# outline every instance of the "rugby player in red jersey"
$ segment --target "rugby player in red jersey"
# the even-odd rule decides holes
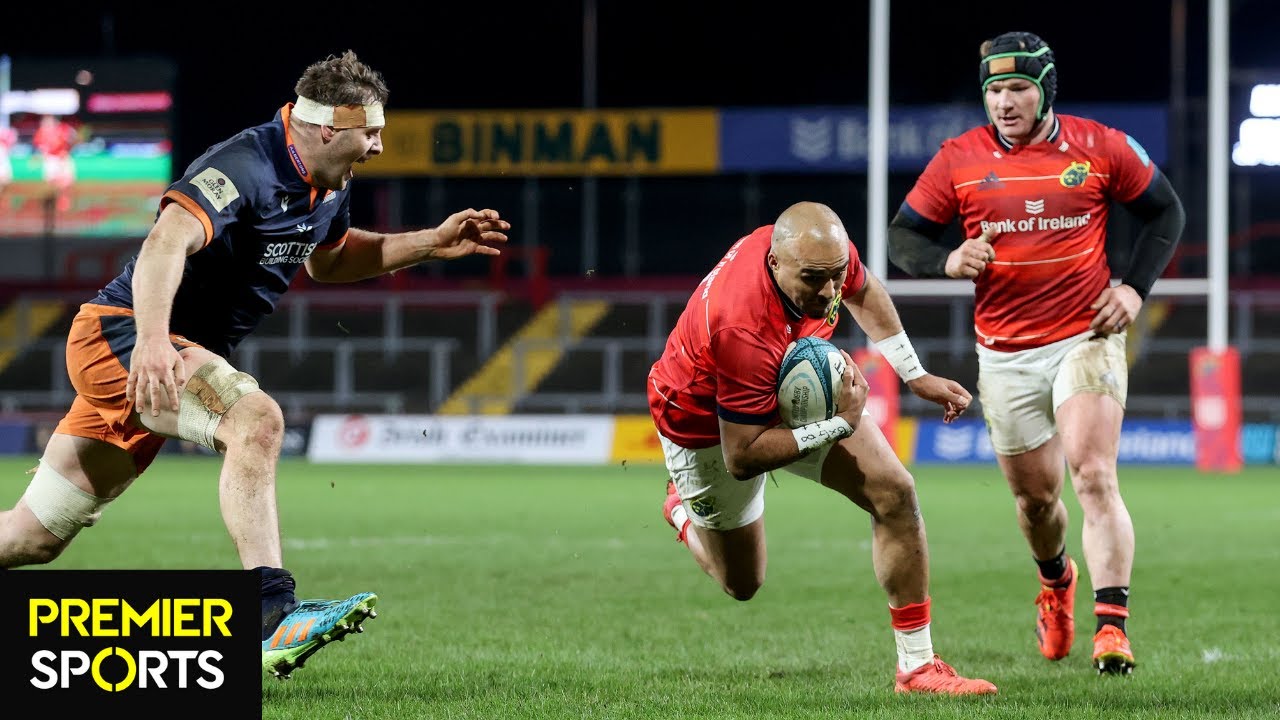
[[[218,491],[223,520],[244,568],[258,570],[262,585],[262,661],[264,669],[285,678],[325,644],[361,629],[378,597],[362,592],[343,600],[297,600],[293,575],[283,567],[274,477],[285,427],[281,409],[252,376],[233,367],[226,359],[274,308],[301,268],[320,282],[355,282],[429,260],[500,252],[490,244],[504,242],[510,225],[493,210],[455,212],[434,228],[390,235],[350,227],[350,185],[354,166],[381,153],[387,88],[381,75],[349,52],[310,65],[295,85],[298,101],[284,105],[269,122],[247,129],[208,149],[164,193],[156,222],[135,259],[77,313],[67,341],[67,367],[77,395],[49,441],[28,488],[11,511],[0,512],[0,568],[50,562],[151,464],[167,438],[183,438],[224,455]]]
[[[42,156],[42,178],[48,186],[57,211],[64,212],[70,209],[71,203],[69,192],[75,181],[75,161],[71,153],[78,141],[77,130],[69,123],[54,115],[42,115],[32,141],[33,147]]]
[[[930,633],[927,542],[912,479],[874,422],[861,422],[868,386],[846,353],[846,372],[836,396],[836,416],[795,429],[779,425],[776,383],[785,348],[799,337],[831,338],[842,304],[883,352],[916,395],[944,406],[947,422],[963,412],[972,398],[960,384],[924,372],[884,287],[868,273],[837,214],[822,204],[803,202],[788,208],[776,221],[738,240],[695,290],[649,375],[648,400],[671,479],[662,513],[702,569],[734,599],[750,600],[764,582],[766,563],[764,520],[765,473],[782,468],[831,488],[870,513],[873,527],[872,552],[875,575],[887,594],[898,656],[895,690],[960,695],[996,693],[996,686],[984,680],[963,678],[934,654]]]
[[[906,198],[889,229],[890,258],[911,276],[969,278],[975,282],[975,328],[980,369],[978,391],[993,447],[1016,501],[1018,520],[1039,569],[1036,634],[1041,654],[1054,661],[1068,656],[1074,637],[1073,607],[1078,568],[1066,552],[1067,511],[1061,497],[1066,463],[1083,512],[1083,551],[1094,590],[1096,626],[1092,661],[1101,673],[1129,673],[1135,664],[1125,627],[1134,550],[1134,527],[1118,489],[1117,458],[1127,387],[1125,332],[1170,260],[1186,221],[1178,196],[1138,142],[1121,131],[1084,118],[1054,113],[1057,78],[1055,57],[1047,43],[1032,33],[1010,32],[981,44],[980,80],[989,123],[944,142]],[[1143,220],[1126,273],[1114,288],[1105,248],[1108,210],[1114,200]],[[966,240],[954,250],[939,242],[944,229],[958,219]]]

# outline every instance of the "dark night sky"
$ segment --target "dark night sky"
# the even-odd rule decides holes
[[[161,56],[177,62],[178,162],[184,165],[207,146],[245,127],[268,120],[278,106],[293,98],[292,85],[308,63],[349,48],[384,74],[391,89],[391,109],[577,107],[583,103],[582,0],[536,2],[476,2],[406,4],[413,11],[397,14],[385,3],[304,4],[293,14],[235,3],[190,6],[179,21],[171,5],[92,12],[69,11],[63,23],[52,25],[26,4],[0,21],[0,51],[15,58],[80,58],[104,54]],[[849,105],[866,103],[868,2],[823,3],[794,0],[767,3],[652,0],[641,2],[598,1],[598,105],[607,106]],[[976,47],[985,38],[1013,28],[1039,32],[1054,48],[1059,60],[1059,101],[1164,101],[1170,96],[1171,3],[1152,0],[1016,3],[983,14],[972,11],[984,3],[897,1],[891,13],[891,102],[904,104],[977,99]],[[1234,63],[1280,71],[1280,22],[1274,0],[1234,0],[1232,14]],[[1208,0],[1187,0],[1187,88],[1193,96],[1205,93]]]

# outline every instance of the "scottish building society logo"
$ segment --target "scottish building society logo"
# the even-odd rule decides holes
[[[146,718],[163,709],[172,710],[187,702],[217,705],[226,717],[261,717],[260,622],[259,580],[256,573],[245,571],[75,571],[23,570],[0,573],[0,684],[8,701],[29,700],[58,715],[110,712],[142,712]]]

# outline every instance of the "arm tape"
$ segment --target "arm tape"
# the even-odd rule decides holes
[[[797,445],[801,452],[805,454],[852,435],[854,430],[845,419],[837,416],[830,419],[818,421],[801,426],[792,430]]]
[[[906,332],[902,331],[895,335],[888,337],[876,342],[877,348],[895,370],[898,375],[905,383],[928,374],[924,369],[920,360]]]

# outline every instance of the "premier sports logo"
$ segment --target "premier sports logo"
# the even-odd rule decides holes
[[[0,663],[7,701],[29,700],[59,716],[120,711],[152,717],[188,703],[219,707],[227,717],[261,717],[260,617],[259,577],[250,571],[17,571],[0,573],[0,619]]]
[[[115,598],[94,598],[90,601],[78,598],[36,598],[28,600],[29,636],[67,638],[140,637],[147,638],[232,636],[228,624],[233,612],[230,602],[222,598],[159,598],[144,608],[136,608],[126,600]],[[36,675],[29,680],[36,688],[45,690],[60,686],[66,688],[80,676],[86,675],[101,689],[108,692],[124,691],[136,683],[139,689],[176,687],[185,690],[191,680],[206,690],[222,687],[226,675],[219,666],[224,658],[218,650],[140,650],[136,652],[112,644],[99,650],[92,658],[83,650],[37,650],[30,659]],[[123,661],[123,678],[103,670],[105,660],[115,657]]]

